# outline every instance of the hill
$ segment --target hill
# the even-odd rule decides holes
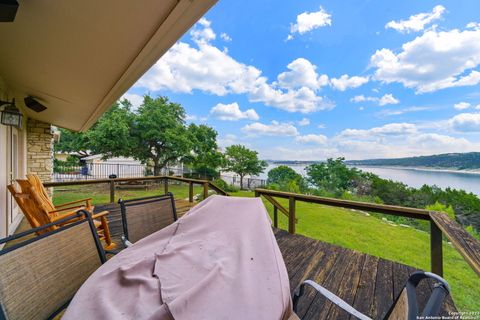
[[[468,153],[449,153],[436,155],[413,157],[386,159],[353,160],[346,161],[346,164],[353,165],[363,165],[386,166],[422,167],[453,169],[463,170],[470,169],[480,169],[480,152],[470,152]]]

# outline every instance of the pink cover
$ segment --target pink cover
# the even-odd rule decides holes
[[[285,265],[271,228],[271,222],[260,198],[246,198],[211,196],[193,208],[175,223],[143,239],[114,257],[96,271],[78,291],[62,319],[174,319],[178,320],[195,319],[288,319],[292,311],[288,276]]]

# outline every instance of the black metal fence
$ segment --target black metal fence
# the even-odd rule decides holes
[[[150,166],[134,164],[121,164],[99,163],[87,163],[87,164],[75,166],[69,165],[55,164],[53,182],[59,182],[85,180],[107,179],[114,174],[118,178],[127,178],[144,177],[153,175],[153,168]],[[240,187],[240,179],[238,175],[227,173],[221,173],[219,177],[215,177],[205,171],[195,171],[180,167],[168,167],[161,170],[161,175],[176,176],[197,179],[213,180],[217,178],[221,178],[228,184],[236,187]],[[248,189],[254,189],[266,186],[266,180],[257,178],[245,177],[243,183],[243,188]]]

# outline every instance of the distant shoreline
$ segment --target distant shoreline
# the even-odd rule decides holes
[[[358,167],[356,168],[367,167],[376,168],[397,169],[416,170],[420,171],[443,172],[451,173],[472,174],[479,175],[480,173],[480,169],[459,169],[455,168],[423,167],[402,166],[384,165],[361,165],[347,164],[347,166]]]

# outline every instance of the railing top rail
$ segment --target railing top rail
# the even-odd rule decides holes
[[[295,200],[300,201],[320,204],[338,207],[381,213],[424,220],[430,220],[429,212],[428,210],[413,208],[389,205],[371,203],[331,198],[293,193],[280,191],[256,188],[255,190],[259,195],[264,194],[281,198],[289,198],[293,197]]]
[[[207,183],[209,180],[203,180],[186,178],[173,176],[167,176],[161,175],[163,176],[134,177],[130,178],[101,179],[83,180],[68,181],[56,182],[45,182],[44,185],[46,187],[69,186],[77,185],[98,184],[115,182],[145,181],[154,180],[160,180],[164,179],[175,180],[185,182],[191,182],[196,184],[200,184]]]
[[[480,276],[480,243],[471,235],[467,232],[456,222],[448,217],[445,213],[439,212],[430,212],[431,219],[446,236],[450,240],[452,244],[476,273]]]

